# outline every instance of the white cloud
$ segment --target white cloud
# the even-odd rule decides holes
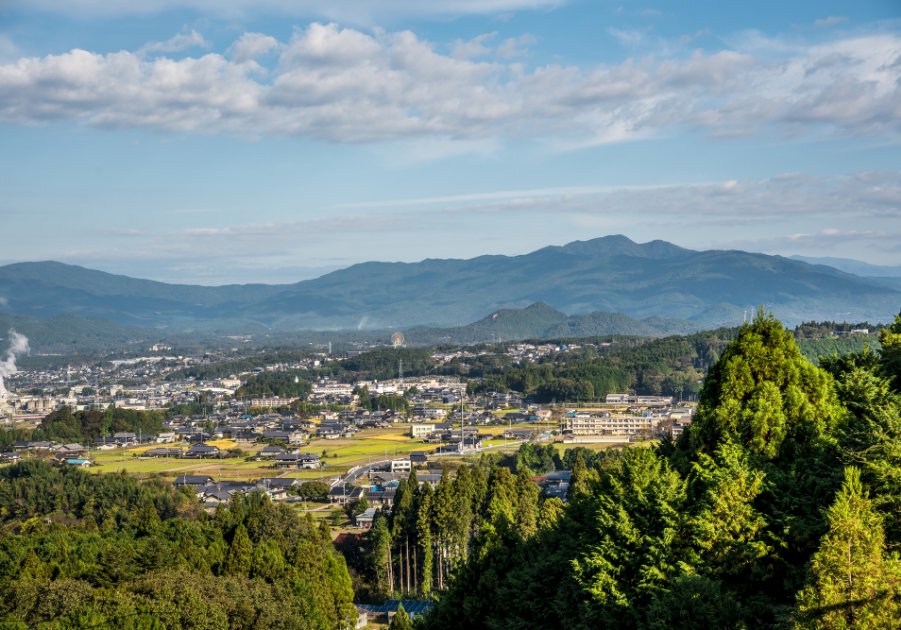
[[[524,56],[528,54],[528,50],[527,46],[537,43],[537,39],[533,34],[526,33],[521,36],[507,39],[498,47],[496,52],[497,56],[506,59],[510,59]]]
[[[849,18],[845,17],[839,17],[831,16],[824,19],[818,19],[814,21],[814,26],[823,28],[826,27],[830,27],[838,24],[847,22]]]
[[[648,29],[621,29],[614,27],[607,27],[607,33],[618,39],[623,46],[630,47],[643,43]]]
[[[466,59],[485,56],[491,54],[492,50],[484,45],[484,42],[496,36],[497,31],[491,33],[481,34],[468,41],[457,40],[454,44],[452,54],[455,59]]]
[[[901,219],[896,211],[901,199],[901,172],[868,171],[842,176],[813,176],[803,173],[790,173],[763,180],[731,180],[713,183],[620,187],[583,186],[577,187],[480,193],[444,197],[344,204],[329,209],[330,214],[340,208],[357,210],[347,214],[331,214],[310,219],[257,224],[194,227],[170,232],[115,231],[128,238],[128,246],[66,252],[64,259],[128,260],[208,260],[299,256],[313,246],[327,251],[348,251],[348,239],[365,239],[374,244],[374,253],[356,252],[363,260],[384,250],[371,234],[442,234],[443,245],[470,234],[473,216],[483,224],[502,225],[513,241],[529,233],[529,240],[548,243],[550,226],[562,235],[604,229],[656,230],[658,236],[698,240],[697,230],[719,225],[721,235],[736,234],[736,226],[745,240],[726,241],[736,247],[758,251],[791,251],[791,247],[811,249],[836,244],[868,242],[890,252],[901,240]],[[771,238],[775,223],[832,226]],[[753,239],[753,229],[769,236]],[[867,222],[877,223],[882,229],[868,229]],[[861,227],[837,226],[842,222],[857,224]],[[379,210],[358,212],[365,207]]]
[[[245,33],[227,51],[230,55],[232,62],[239,64],[250,61],[271,51],[279,47],[279,42],[273,37],[258,33]]]
[[[285,45],[264,34],[245,34],[229,49],[230,58],[215,53],[175,60],[160,56],[151,59],[125,51],[103,55],[80,50],[0,65],[0,119],[8,123],[38,125],[74,119],[96,127],[149,129],[162,132],[233,133],[245,136],[308,136],[342,143],[431,138],[445,142],[512,137],[552,138],[561,148],[648,138],[678,127],[693,128],[714,138],[766,133],[815,133],[896,136],[901,129],[901,37],[886,35],[842,39],[806,48],[796,47],[778,59],[764,59],[741,49],[708,54],[697,50],[685,59],[634,58],[613,66],[587,67],[548,65],[529,70],[521,64],[465,59],[475,48],[483,49],[487,34],[461,45],[455,55],[440,54],[434,45],[407,31],[365,33],[359,30],[315,23],[297,32]],[[253,57],[276,49],[280,50],[276,67],[261,81]],[[498,48],[497,55],[520,54],[532,36],[526,35]],[[157,46],[177,47],[205,41],[194,31]],[[745,37],[744,44],[771,51],[779,44]],[[441,151],[455,154],[448,144]]]
[[[193,30],[188,34],[179,34],[164,42],[151,42],[142,47],[139,51],[148,52],[179,52],[194,47],[210,48],[210,45],[197,30]]]

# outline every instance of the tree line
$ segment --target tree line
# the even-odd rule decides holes
[[[19,429],[12,431],[0,432],[0,448],[8,448],[17,441],[24,440],[84,443],[99,437],[108,436],[121,432],[129,432],[156,435],[166,430],[164,424],[164,414],[158,411],[142,411],[118,408],[109,408],[103,411],[95,410],[81,410],[73,412],[68,406],[63,406],[44,417],[38,427],[32,430]]]
[[[350,580],[343,558],[335,552],[327,525],[316,526],[309,516],[302,517],[285,504],[273,505],[263,493],[233,497],[227,509],[220,506],[212,517],[202,510],[191,489],[179,492],[157,480],[142,484],[126,475],[93,476],[76,469],[53,469],[41,462],[25,462],[0,470],[0,508],[6,527],[0,541],[0,623],[5,628],[127,629],[142,630],[278,628],[343,630],[356,619]]]
[[[694,421],[677,441],[666,440],[656,448],[638,447],[587,464],[579,452],[573,465],[570,499],[558,517],[539,521],[536,529],[524,535],[516,513],[500,512],[476,525],[437,605],[423,623],[430,630],[465,627],[477,630],[605,628],[631,630],[682,628],[895,628],[901,615],[901,559],[895,550],[901,542],[901,318],[881,334],[882,350],[821,358],[817,367],[803,358],[791,333],[762,309],[752,323],[742,327],[708,372]]]

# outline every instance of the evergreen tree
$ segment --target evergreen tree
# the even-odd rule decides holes
[[[388,552],[391,542],[391,535],[387,525],[388,518],[380,513],[373,524],[367,537],[367,559],[368,569],[375,578],[378,591],[387,593],[388,587]]]
[[[792,336],[773,315],[761,307],[752,323],[743,327],[738,336],[725,350],[719,360],[709,371],[702,390],[697,414],[689,432],[691,446],[696,450],[712,450],[728,434],[754,454],[770,459],[778,456],[784,441],[815,443],[828,438],[844,415],[836,395],[831,376],[808,362],[800,352]]]
[[[237,529],[225,559],[224,572],[227,575],[249,575],[251,570],[253,550],[253,545],[243,524],[240,524]]]
[[[567,498],[571,498],[581,493],[587,492],[587,488],[589,476],[587,468],[581,452],[577,454],[571,473],[570,482],[567,492]]]
[[[426,484],[420,499],[416,525],[418,542],[422,548],[421,592],[424,596],[430,597],[432,589],[433,557],[432,543],[431,518],[432,495],[429,484]]]
[[[879,339],[882,347],[880,363],[880,370],[882,374],[889,378],[895,391],[901,391],[901,313],[895,317],[894,323],[888,328],[881,330]]]
[[[399,604],[397,611],[392,620],[388,630],[413,630],[413,625],[402,604]]]
[[[845,483],[828,512],[829,531],[812,560],[810,572],[811,584],[798,597],[800,610],[798,628],[837,629],[873,629],[894,627],[901,615],[901,569],[895,557],[886,557],[881,517],[874,509],[860,479],[860,470],[850,466],[846,471]]]

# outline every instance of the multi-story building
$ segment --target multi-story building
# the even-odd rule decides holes
[[[587,435],[636,434],[642,431],[653,431],[656,426],[656,421],[646,417],[622,416],[613,416],[609,414],[595,414],[591,415],[579,414],[574,417],[568,417],[563,421],[562,431],[563,435]]]

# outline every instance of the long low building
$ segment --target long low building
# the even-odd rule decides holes
[[[564,419],[562,430],[563,435],[582,436],[616,434],[630,435],[642,432],[653,431],[656,427],[657,421],[651,418],[630,416],[610,416],[608,413],[588,416],[580,416]]]
[[[642,395],[636,395],[616,393],[614,394],[607,394],[606,399],[606,403],[611,404],[627,404],[650,405],[671,405],[673,401],[673,397]]]

